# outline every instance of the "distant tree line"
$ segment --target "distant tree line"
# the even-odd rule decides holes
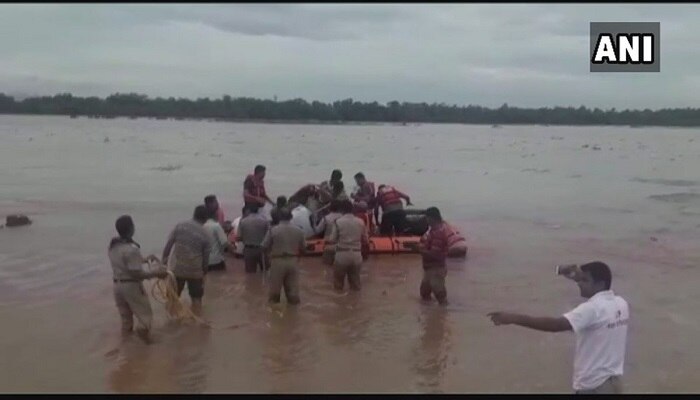
[[[103,99],[96,97],[79,97],[68,94],[27,98],[19,101],[0,92],[0,114],[40,114],[82,116],[106,118],[116,117],[197,118],[228,120],[293,121],[340,123],[349,122],[440,123],[503,124],[603,125],[660,126],[700,126],[700,109],[625,110],[621,111],[582,107],[526,108],[510,107],[506,104],[494,109],[473,105],[463,106],[392,101],[386,104],[360,102],[349,99],[327,103],[297,99],[282,101],[244,97],[234,98],[227,95],[217,99],[201,98],[194,100],[179,98],[150,98],[145,95],[132,93],[111,95]]]

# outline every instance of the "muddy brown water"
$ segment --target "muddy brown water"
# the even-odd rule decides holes
[[[485,313],[503,309],[548,316],[563,313],[581,301],[573,283],[553,275],[555,264],[603,260],[613,268],[613,289],[629,301],[632,315],[624,382],[630,392],[695,392],[700,368],[698,271],[700,143],[695,129],[580,127],[432,125],[331,126],[242,124],[184,121],[71,119],[66,117],[0,116],[0,216],[23,211],[35,221],[31,226],[0,229],[0,349],[5,360],[0,367],[0,392],[184,392],[188,393],[433,392],[570,392],[574,337],[570,334],[547,334],[510,326],[493,327]],[[449,308],[419,303],[420,262],[416,256],[372,256],[362,269],[362,293],[338,295],[331,290],[330,274],[316,257],[302,260],[300,307],[268,307],[261,275],[245,276],[240,259],[227,259],[228,270],[207,277],[203,314],[213,329],[168,324],[162,305],[155,303],[155,345],[120,339],[118,314],[113,302],[106,249],[117,216],[128,212],[135,218],[137,238],[146,254],[159,254],[174,223],[187,218],[206,194],[216,193],[231,219],[240,212],[242,178],[259,162],[268,166],[267,188],[271,195],[290,194],[305,183],[325,181],[334,167],[343,170],[347,187],[358,170],[377,183],[393,184],[410,195],[416,207],[439,206],[446,218],[469,235],[469,260],[450,262],[447,281]]]

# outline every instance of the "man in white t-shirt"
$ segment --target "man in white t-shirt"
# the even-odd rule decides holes
[[[577,394],[610,394],[622,393],[620,380],[623,373],[629,312],[628,303],[610,290],[612,277],[609,267],[601,262],[593,262],[580,266],[569,277],[577,282],[583,297],[589,299],[559,318],[538,317],[504,312],[496,312],[488,314],[496,325],[514,324],[533,329],[548,332],[574,331],[576,337],[576,344],[574,360],[573,388]]]
[[[224,252],[232,248],[224,231],[217,218],[217,211],[209,208],[210,215],[208,220],[203,226],[210,235],[211,245],[211,249],[208,262],[207,271],[220,270],[226,270],[226,264],[224,258]]]

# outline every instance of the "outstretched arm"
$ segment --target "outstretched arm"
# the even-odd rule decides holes
[[[572,331],[573,329],[567,318],[563,317],[551,318],[553,317],[536,317],[520,314],[501,312],[494,312],[487,314],[496,325],[506,325],[513,324],[536,330],[548,332],[555,332]]]

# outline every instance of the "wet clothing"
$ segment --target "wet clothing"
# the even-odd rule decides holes
[[[260,201],[255,198],[260,198],[264,199],[267,196],[263,180],[256,178],[254,174],[249,174],[246,178],[244,182],[244,200],[245,206],[255,204],[261,208],[265,206],[265,201]]]
[[[373,182],[365,181],[365,183],[357,188],[356,192],[352,195],[354,202],[364,202],[369,209],[373,209],[376,205],[376,201],[375,186]]]
[[[430,254],[423,254],[423,268],[425,269],[445,267],[448,249],[448,229],[446,223],[442,222],[436,227],[431,227],[421,239],[421,244],[425,250],[430,251]]]
[[[311,218],[312,214],[310,210],[303,205],[299,205],[291,211],[292,215],[291,224],[298,227],[303,231],[305,238],[312,238],[315,234],[314,228],[312,225]]]
[[[364,223],[358,218],[351,214],[345,214],[333,222],[330,241],[335,243],[334,274],[334,287],[338,290],[343,290],[345,278],[347,276],[351,290],[360,290],[360,271],[363,260],[361,251],[363,244],[368,242],[367,232]]]
[[[217,264],[209,264],[207,268],[207,271],[219,271],[224,270],[226,269],[226,265],[224,261],[221,262]]]
[[[445,267],[435,267],[428,269],[424,269],[423,276],[420,287],[420,295],[425,300],[430,300],[432,294],[441,303],[445,303],[447,294],[445,283],[445,279],[447,272]]]
[[[218,265],[224,261],[224,254],[228,241],[228,239],[223,229],[219,223],[213,219],[209,219],[203,226],[210,235],[211,237],[211,249],[209,256],[208,265]]]
[[[296,258],[288,257],[283,258],[274,258],[271,260],[270,275],[270,288],[268,297],[270,302],[275,303],[279,303],[281,299],[281,293],[284,289],[285,296],[289,304],[300,304],[299,287],[299,270]]]
[[[336,212],[332,212],[322,218],[316,226],[315,231],[318,234],[323,234],[324,244],[324,248],[322,256],[322,260],[324,264],[328,265],[332,265],[334,261],[335,255],[335,246],[327,244],[331,237],[332,229],[333,225],[336,220],[342,216],[342,214]]]
[[[619,377],[623,376],[629,313],[629,308],[626,301],[611,290],[606,290],[597,293],[563,316],[569,321],[576,337],[576,345],[574,357],[573,388],[576,391],[596,390],[612,377]]]
[[[191,299],[202,299],[204,292],[204,278],[194,279],[180,278],[176,278],[177,286],[177,293],[179,297],[186,284],[188,289],[188,293]]]
[[[432,294],[441,304],[446,302],[447,293],[445,283],[445,278],[447,273],[446,266],[446,262],[448,247],[447,227],[446,223],[442,222],[436,227],[431,227],[427,233],[421,239],[421,247],[431,253],[422,255],[422,260],[424,272],[420,288],[420,295],[425,300],[429,300]]]
[[[360,250],[342,250],[340,249],[336,251],[333,265],[334,275],[334,288],[337,290],[343,290],[346,276],[348,281],[350,289],[354,291],[359,291],[361,288],[360,273],[363,260],[362,255]]]
[[[221,207],[218,207],[216,213],[216,219],[218,223],[223,225],[226,222],[224,213]]]
[[[208,265],[212,246],[211,243],[211,236],[203,226],[196,221],[189,220],[184,222],[177,224],[171,233],[169,238],[168,243],[172,245],[168,258],[173,272],[177,278],[200,279],[203,277]]]
[[[150,330],[153,317],[151,306],[142,283],[142,279],[137,271],[143,271],[142,267],[143,259],[137,245],[131,243],[115,240],[108,253],[112,269],[114,285],[113,293],[115,301],[122,323],[122,330],[127,333],[133,330],[133,320],[135,316],[139,324],[137,329]]]
[[[620,394],[623,392],[621,378],[618,376],[611,376],[599,386],[593,389],[588,389],[578,390],[574,392],[577,394]]]
[[[258,270],[258,266],[262,270],[268,270],[270,265],[268,256],[262,250],[259,246],[244,245],[243,252],[244,263],[245,273],[254,273]]]
[[[241,220],[238,225],[238,239],[243,242],[244,245],[250,247],[260,247],[270,227],[270,223],[262,215],[255,213],[257,214],[251,214]]]
[[[123,332],[130,332],[134,329],[133,322],[135,316],[138,323],[137,329],[142,330],[150,330],[152,325],[153,315],[152,309],[147,294],[141,281],[134,281],[132,282],[114,282],[114,297],[121,320]]]
[[[303,231],[297,227],[292,225],[287,221],[282,221],[279,225],[272,228],[266,236],[262,244],[263,249],[269,251],[270,261],[271,265],[270,270],[270,283],[269,300],[276,303],[280,301],[281,290],[284,289],[288,303],[293,304],[299,304],[299,274],[297,262],[298,257],[305,247],[305,240]]]
[[[402,234],[406,229],[407,224],[406,213],[402,208],[398,210],[391,211],[382,213],[382,218],[380,226],[380,234],[384,236],[398,236]]]
[[[308,184],[301,188],[291,196],[289,197],[288,202],[292,202],[308,206],[309,200],[316,196],[316,185],[312,184]]]
[[[403,206],[402,199],[409,197],[391,186],[385,186],[377,193],[376,200],[377,205],[381,207],[383,213],[388,213],[392,211],[399,210],[403,210]]]

